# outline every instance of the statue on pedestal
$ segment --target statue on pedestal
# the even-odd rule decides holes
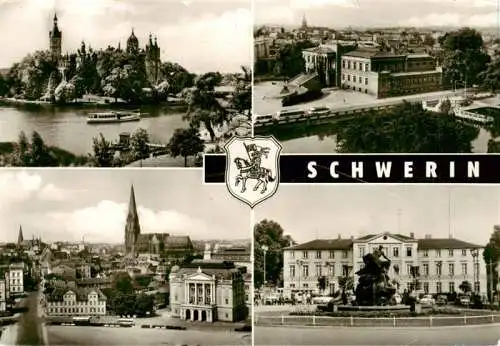
[[[390,259],[383,253],[383,247],[381,246],[363,257],[364,267],[357,272],[356,273],[359,277],[357,286],[355,292],[357,305],[366,306],[388,305],[391,301],[391,299],[396,292],[396,288],[391,284],[388,273],[391,263]]]

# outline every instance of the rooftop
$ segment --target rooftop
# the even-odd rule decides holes
[[[56,287],[50,295],[48,295],[47,300],[55,302],[56,301],[62,301],[64,295],[70,291],[76,294],[76,301],[87,301],[89,293],[96,292],[99,296],[99,300],[105,300],[107,299],[100,289],[88,288],[61,287]]]
[[[399,54],[395,54],[391,52],[380,51],[366,50],[360,50],[358,49],[344,54],[344,56],[358,57],[363,58],[371,59],[376,58],[403,58],[406,56]]]
[[[368,242],[381,236],[386,235],[402,242],[418,242],[418,250],[439,249],[473,249],[482,248],[485,246],[474,244],[453,238],[435,238],[427,237],[424,239],[417,239],[401,234],[382,233],[380,234],[370,234],[354,239],[344,239],[340,238],[336,239],[318,239],[314,240],[287,248],[286,250],[351,250],[354,242]]]

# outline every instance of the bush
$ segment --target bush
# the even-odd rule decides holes
[[[309,91],[299,94],[295,93],[287,96],[282,99],[282,105],[283,107],[290,106],[311,101],[316,100],[322,97],[323,95],[322,91],[318,90],[309,90]]]

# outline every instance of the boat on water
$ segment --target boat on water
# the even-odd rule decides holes
[[[87,123],[91,124],[96,123],[115,123],[120,122],[139,121],[141,118],[141,114],[139,111],[131,112],[121,112],[111,111],[109,112],[93,113],[89,113],[87,117]]]

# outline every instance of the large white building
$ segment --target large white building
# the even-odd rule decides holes
[[[419,289],[426,293],[443,293],[460,292],[459,287],[463,281],[468,281],[476,292],[486,295],[487,285],[486,266],[482,258],[482,254],[484,247],[452,238],[432,238],[429,234],[423,239],[415,239],[413,233],[408,236],[397,234],[384,233],[363,236],[359,238],[341,239],[318,239],[284,249],[284,294],[288,296],[295,292],[321,293],[318,287],[318,281],[319,277],[325,277],[327,284],[325,293],[333,293],[339,290],[339,277],[350,276],[354,278],[355,286],[358,279],[355,273],[364,266],[362,257],[382,245],[384,254],[391,260],[391,267],[389,273],[389,277],[398,283],[400,292],[413,289],[416,280],[411,274],[411,267],[418,267],[419,275],[417,279],[419,283]]]
[[[6,311],[6,300],[7,296],[6,285],[6,281],[2,278],[0,276],[0,312],[2,312]]]
[[[218,321],[236,322],[244,320],[248,315],[248,310],[245,304],[245,294],[243,272],[232,263],[218,260],[195,260],[191,263],[182,267],[174,266],[171,271],[169,279],[170,289],[170,308],[174,317],[179,317],[184,320],[213,322]]]
[[[7,294],[8,297],[12,297],[22,295],[24,292],[24,263],[16,263],[10,265],[7,274],[6,272]]]
[[[45,311],[46,315],[51,316],[99,316],[106,315],[106,296],[98,289],[66,288],[58,287],[50,294],[45,297]]]

